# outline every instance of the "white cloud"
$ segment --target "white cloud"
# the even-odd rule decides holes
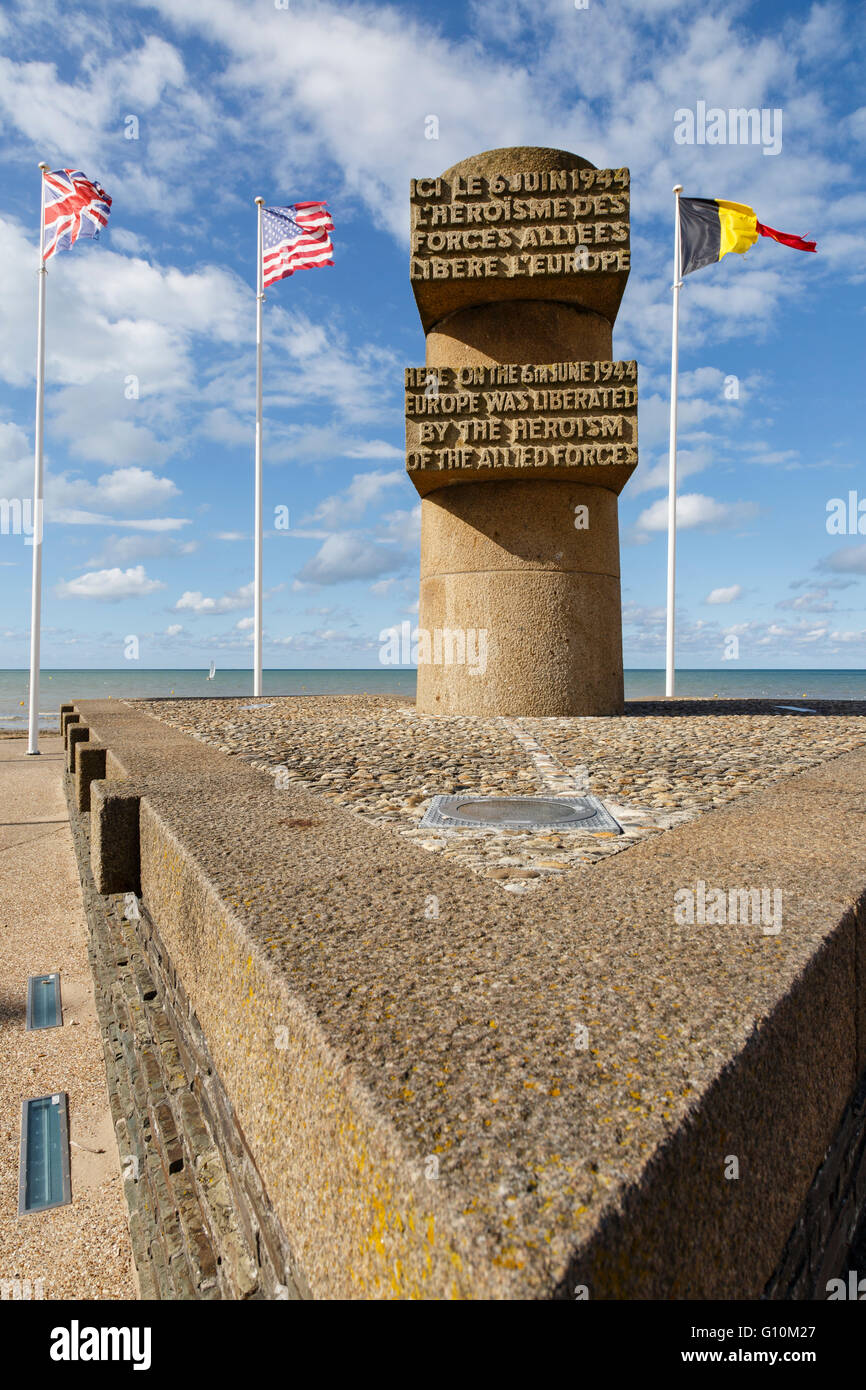
[[[174,637],[182,633],[184,630],[182,624],[170,624],[166,630],[166,635],[170,637]]]
[[[828,598],[828,590],[824,588],[818,588],[802,594],[795,598],[780,600],[775,606],[780,609],[818,613],[831,612],[836,606],[835,601]]]
[[[421,505],[419,500],[411,508],[398,510],[384,514],[378,530],[383,539],[400,546],[408,551],[414,551],[420,542],[421,524]]]
[[[722,587],[714,589],[708,594],[704,601],[706,604],[721,605],[732,603],[740,598],[743,592],[742,587],[738,584],[727,587]]]
[[[345,450],[345,457],[364,459],[390,458],[404,460],[404,451],[382,440],[374,439],[375,440],[363,441]]]
[[[843,547],[830,555],[823,557],[819,564],[819,569],[845,573],[861,573],[866,574],[866,543],[863,544]]]
[[[174,611],[188,611],[199,614],[220,614],[247,607],[252,604],[254,587],[252,581],[231,593],[227,593],[219,598],[206,597],[201,591],[186,591],[174,606]]]
[[[142,565],[125,570],[114,568],[88,572],[70,581],[61,581],[55,589],[59,598],[82,598],[111,601],[127,598],[144,596],[166,587],[164,583],[148,578]]]
[[[126,254],[132,254],[144,256],[153,254],[153,248],[146,238],[128,228],[117,225],[117,213],[113,212],[111,222],[111,247]]]
[[[89,568],[108,568],[116,565],[122,568],[146,558],[193,553],[199,547],[196,541],[183,543],[166,533],[135,531],[131,534],[123,536],[113,535],[106,537],[98,552],[86,561]]]
[[[336,584],[358,579],[374,578],[398,567],[402,562],[402,556],[392,548],[376,544],[368,538],[352,533],[329,535],[315,556],[303,566],[297,577],[296,586]]]
[[[111,473],[100,476],[95,486],[95,492],[103,506],[111,510],[115,508],[133,511],[152,508],[179,494],[179,490],[171,479],[157,477],[152,471],[132,466],[117,468]]]
[[[58,156],[67,157],[69,149],[75,149],[79,160],[90,164],[91,177],[101,172],[91,166],[102,158],[109,130],[123,133],[115,108],[120,99],[142,113],[157,104],[168,86],[178,86],[184,79],[183,64],[177,51],[160,38],[150,34],[138,50],[92,66],[90,80],[79,84],[64,82],[53,63],[38,61],[18,63],[0,57],[0,109],[7,124],[40,147],[53,164]]]
[[[51,261],[46,348],[46,407],[49,443],[65,443],[71,455],[92,463],[111,464],[122,458],[126,469],[164,464],[173,453],[186,447],[199,410],[199,370],[194,345],[207,337],[210,358],[251,339],[247,287],[230,271],[208,266],[188,274],[173,267],[162,268],[100,248],[86,247],[83,252]],[[14,387],[31,387],[35,357],[35,318],[32,300],[33,245],[14,220],[0,217],[0,254],[5,270],[5,290],[0,302],[0,377]]]
[[[686,494],[678,495],[676,507],[677,529],[719,529],[737,526],[758,514],[758,504],[744,501],[725,504],[703,494]],[[654,532],[666,531],[668,523],[668,503],[666,498],[661,498],[641,513],[636,523],[637,531]]]
[[[669,487],[669,459],[666,453],[654,465],[648,456],[645,463],[640,465],[630,480],[626,499],[629,500],[644,492]],[[713,451],[709,448],[695,448],[679,447],[677,453],[677,479],[679,484],[686,478],[705,470],[713,461]]]
[[[322,500],[309,517],[302,522],[319,522],[328,527],[336,527],[361,518],[371,504],[376,502],[386,489],[397,486],[404,486],[407,480],[404,470],[376,470],[371,472],[353,475],[349,485],[341,492]]]
[[[278,637],[265,636],[265,645],[279,649],[287,648],[303,652],[321,652],[322,648],[333,647],[360,652],[369,652],[379,644],[373,640],[336,629],[318,629],[305,632]]]
[[[144,531],[161,532],[178,530],[190,524],[189,519],[177,518],[123,519],[72,508],[61,508],[55,515],[47,505],[46,510],[50,520],[55,520],[63,524],[74,526],[90,525],[95,526],[117,526]]]

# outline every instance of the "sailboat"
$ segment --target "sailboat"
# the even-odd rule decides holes
[[[215,676],[215,662],[211,660],[209,672],[207,676],[207,680],[213,680]]]

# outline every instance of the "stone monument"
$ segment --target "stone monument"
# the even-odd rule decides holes
[[[629,272],[629,171],[597,169],[585,159],[563,151],[532,147],[492,150],[462,161],[437,178],[414,179],[411,186],[411,281],[426,338],[426,366],[406,371],[407,470],[422,499],[422,517],[417,708],[426,713],[489,715],[611,715],[623,711],[623,686],[617,497],[637,463],[637,363],[612,361],[612,328]]]

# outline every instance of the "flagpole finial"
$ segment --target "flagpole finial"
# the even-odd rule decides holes
[[[254,201],[258,205],[264,205],[265,201],[264,197],[256,197]]]
[[[44,171],[50,168],[49,164],[45,161],[41,161],[38,166],[40,170]]]
[[[673,186],[673,190],[672,191],[676,194],[680,194],[683,190],[683,186],[679,184]]]

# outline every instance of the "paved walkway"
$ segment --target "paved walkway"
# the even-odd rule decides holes
[[[0,739],[0,1298],[20,1296],[20,1281],[44,1281],[34,1289],[48,1299],[137,1297],[118,1157],[108,1103],[101,1039],[94,1004],[86,946],[87,932],[62,785],[63,751],[60,737],[45,736],[38,759],[25,757],[25,739]],[[72,1205],[20,1218],[17,1213],[21,1100],[63,1090],[69,1093],[72,1191]],[[64,1027],[29,1033],[25,1031],[26,986],[28,975],[61,971]]]

